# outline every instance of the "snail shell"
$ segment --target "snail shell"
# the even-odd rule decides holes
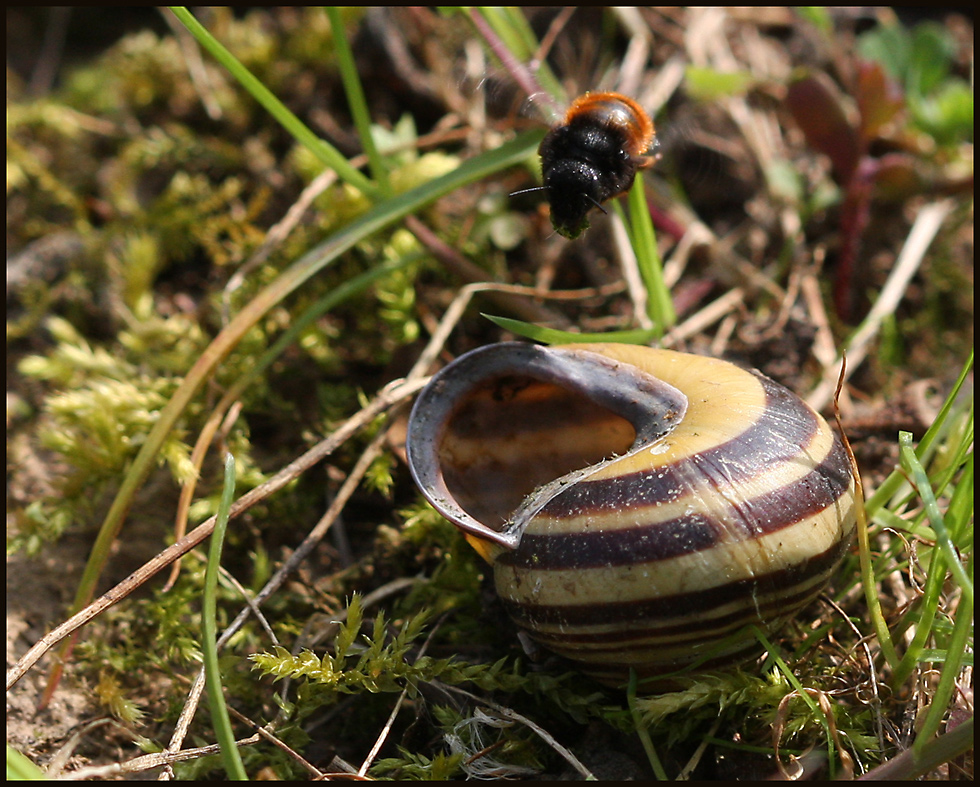
[[[515,623],[544,647],[576,663],[579,670],[609,684],[623,683],[632,667],[642,677],[663,675],[695,662],[702,668],[739,661],[760,649],[748,623],[774,629],[816,598],[849,546],[855,527],[855,485],[848,456],[827,423],[792,392],[762,375],[716,359],[630,345],[597,344],[544,347],[520,343],[502,343],[471,351],[440,371],[418,397],[408,424],[407,451],[412,475],[425,496],[492,565],[497,592]]]

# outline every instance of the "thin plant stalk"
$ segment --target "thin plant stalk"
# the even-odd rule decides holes
[[[568,96],[560,80],[545,60],[537,58],[541,45],[523,9],[519,7],[502,5],[498,7],[482,7],[484,12],[489,14],[488,18],[498,31],[506,31],[511,40],[518,39],[521,43],[522,59],[533,69],[535,77],[540,81],[547,92],[557,101],[568,101]]]
[[[770,643],[764,632],[757,626],[752,626],[753,632],[779,670],[818,720],[825,732],[828,750],[828,768],[832,779],[835,774],[834,741],[829,722],[826,715],[785,662],[774,645]]]
[[[641,276],[647,288],[647,306],[648,314],[655,326],[659,326],[662,333],[675,325],[676,317],[669,290],[664,281],[662,264],[657,245],[655,230],[647,201],[643,178],[637,177],[628,195],[630,218],[628,225]]]
[[[540,62],[534,74],[525,66],[536,53],[539,44],[521,11],[515,8],[513,14],[503,7],[481,7],[469,11],[470,18],[477,30],[485,40],[493,53],[530,98],[543,98],[553,112],[558,113],[558,102],[567,103],[565,91],[546,62]]]
[[[899,658],[880,604],[871,556],[869,525],[869,518],[865,501],[864,487],[857,461],[842,423],[839,402],[839,398],[847,374],[847,356],[845,351],[841,358],[841,367],[833,400],[834,412],[837,426],[852,469],[855,491],[855,526],[861,578],[869,617],[883,655],[893,671],[899,663]]]
[[[373,199],[380,196],[380,189],[347,161],[339,151],[317,135],[296,116],[229,51],[184,7],[169,7],[171,11],[205,49],[234,76],[259,103],[296,139],[310,150],[328,167],[334,170],[339,177]]]
[[[217,646],[216,597],[222,549],[235,489],[235,459],[229,452],[225,459],[223,491],[210,544],[208,563],[206,567],[202,611],[203,636],[202,640],[203,664],[206,676],[206,686],[212,722],[221,751],[222,761],[229,778],[243,781],[248,779],[236,743],[223,693]]]
[[[349,107],[373,176],[379,187],[381,194],[385,197],[392,196],[388,169],[375,143],[371,130],[370,113],[350,45],[346,38],[339,7],[327,6],[325,10],[329,19],[333,35],[334,49],[338,59],[338,64]]]
[[[971,350],[970,355],[964,365],[958,378],[935,420],[919,443],[916,449],[916,454],[923,462],[930,454],[934,444],[941,434],[958,395],[969,376],[973,366],[974,354]],[[896,470],[883,482],[865,504],[870,520],[896,494],[906,480],[902,472]]]
[[[664,782],[669,780],[649,733],[647,727],[644,723],[636,701],[637,697],[637,686],[638,680],[637,673],[631,669],[627,692],[627,700],[636,733],[639,738],[657,779]]]
[[[899,658],[880,604],[877,581],[874,572],[874,565],[872,561],[868,515],[863,501],[864,497],[860,476],[856,474],[855,478],[857,503],[856,507],[856,528],[861,578],[870,619],[886,662],[894,669],[899,665]]]
[[[902,466],[909,472],[920,496],[932,527],[936,535],[938,547],[945,553],[950,569],[962,592],[972,606],[974,602],[974,588],[973,583],[960,561],[929,481],[928,475],[917,457],[912,444],[912,436],[910,432],[900,431],[899,438]]]

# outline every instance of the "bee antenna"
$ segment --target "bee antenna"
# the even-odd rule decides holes
[[[589,195],[585,194],[584,196],[597,208],[604,214],[608,215],[608,212],[599,202]]]
[[[512,197],[518,195],[526,193],[540,191],[544,190],[548,190],[549,187],[545,186],[538,186],[512,192],[507,196]]]

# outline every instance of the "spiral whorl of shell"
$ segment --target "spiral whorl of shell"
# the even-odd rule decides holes
[[[471,352],[441,371],[419,397],[409,423],[409,462],[418,485],[433,505],[458,526],[493,565],[496,588],[514,622],[546,648],[577,663],[580,670],[610,684],[624,681],[632,666],[640,676],[662,675],[697,661],[703,668],[735,661],[759,649],[749,623],[772,630],[817,597],[847,549],[854,531],[855,486],[849,459],[825,421],[793,393],[764,376],[715,359],[628,345],[600,344],[547,348],[506,342]]]

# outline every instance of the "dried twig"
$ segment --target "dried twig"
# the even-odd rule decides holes
[[[745,298],[745,291],[741,288],[734,288],[708,305],[671,330],[664,338],[661,344],[665,347],[670,347],[691,336],[698,334],[710,325],[716,322],[743,303]]]
[[[423,222],[414,216],[406,216],[405,225],[447,269],[469,283],[491,284],[487,280],[487,273],[445,242]],[[498,307],[510,310],[518,317],[526,321],[546,323],[560,327],[566,327],[570,324],[566,316],[523,298],[515,298],[508,294],[506,290],[496,287],[487,289]]]
[[[837,354],[832,332],[827,314],[820,291],[816,271],[811,271],[804,274],[800,283],[800,291],[806,307],[810,323],[816,328],[816,332],[812,351],[813,355],[823,368],[826,375],[828,369],[835,365]]]
[[[87,780],[139,773],[160,767],[168,766],[173,763],[192,760],[220,753],[220,744],[212,744],[207,746],[181,750],[175,753],[161,752],[146,755],[121,763],[114,763],[107,765],[86,767],[59,776],[60,780]],[[235,742],[239,748],[258,743],[262,739],[258,733],[247,738]]]
[[[953,200],[943,200],[927,205],[921,209],[880,295],[866,318],[847,344],[848,368],[848,377],[858,368],[867,356],[870,344],[879,331],[884,320],[894,314],[905,293],[909,283],[921,265],[926,251],[954,206]],[[836,374],[840,358],[826,371],[823,379],[813,391],[805,398],[809,405],[819,411],[827,406],[837,385]]]
[[[160,553],[131,575],[39,640],[7,673],[6,686],[8,690],[46,653],[56,644],[126,597],[155,574],[205,540],[213,530],[215,517],[211,517],[180,540]],[[271,479],[242,496],[232,507],[230,517],[235,518],[269,495],[282,488],[307,469],[329,455],[354,434],[386,410],[412,396],[425,385],[425,380],[399,381],[390,384],[368,405],[341,425],[335,432],[284,468]],[[265,598],[260,592],[254,603],[261,603]]]
[[[312,181],[306,187],[281,220],[269,229],[262,244],[250,258],[238,268],[225,285],[222,298],[223,320],[227,323],[230,318],[230,298],[232,293],[242,285],[247,275],[265,261],[277,247],[281,245],[293,230],[316,199],[337,180],[337,173],[332,169],[326,169]],[[367,160],[366,154],[351,159],[351,165],[355,167],[363,166]]]
[[[180,48],[186,64],[189,76],[209,118],[213,121],[221,120],[223,114],[221,106],[217,99],[214,85],[203,60],[200,47],[187,27],[182,24],[178,24],[175,16],[168,10],[161,10],[161,14],[174,36]]]
[[[633,313],[634,319],[640,328],[648,330],[654,327],[654,323],[648,312],[648,302],[649,294],[640,272],[638,259],[623,222],[618,215],[612,215],[610,224],[612,232],[613,243],[619,258],[620,268],[624,277],[633,307]]]
[[[322,779],[323,773],[297,752],[273,734],[270,729],[271,725],[260,726],[229,705],[227,710],[240,721],[248,725],[255,730],[255,733],[263,739],[271,743],[285,753],[308,772],[316,779]]]
[[[518,722],[526,726],[541,738],[548,745],[562,757],[581,775],[588,780],[595,780],[593,774],[567,749],[556,741],[553,736],[534,722],[513,710],[486,699],[478,696],[458,687],[445,684],[439,684],[444,690],[465,696],[476,702],[493,710],[505,719]]]

